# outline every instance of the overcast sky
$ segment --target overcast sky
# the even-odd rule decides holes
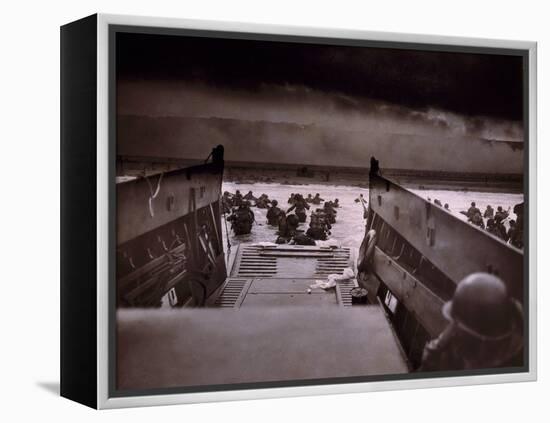
[[[247,150],[251,147],[258,155],[257,161],[268,161],[262,151],[276,151],[270,161],[311,162],[312,148],[316,150],[315,164],[330,164],[334,159],[334,145],[344,145],[340,159],[344,165],[360,165],[374,150],[391,167],[413,168],[419,164],[417,159],[430,152],[438,154],[437,164],[424,159],[422,167],[444,170],[450,166],[467,171],[476,171],[479,166],[502,173],[504,159],[514,171],[521,171],[522,149],[504,148],[486,140],[522,141],[522,59],[516,56],[452,53],[259,41],[149,35],[119,34],[117,38],[117,108],[119,116],[133,116],[118,127],[119,154],[172,156],[201,155],[210,148],[209,141],[225,143],[227,157],[237,160],[243,156],[254,159]],[[456,155],[464,145],[464,166],[456,164]],[[469,156],[473,147],[484,156],[485,163]],[[142,117],[140,131],[132,130],[138,117]],[[277,145],[287,146],[283,155]]]

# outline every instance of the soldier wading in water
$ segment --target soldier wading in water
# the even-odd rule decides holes
[[[242,235],[251,233],[252,226],[255,220],[254,214],[250,208],[250,204],[246,201],[241,203],[237,209],[227,218],[227,221],[231,222],[231,227],[235,234],[236,235]]]
[[[296,215],[301,223],[305,222],[307,218],[306,209],[309,210],[310,206],[306,201],[301,194],[294,194],[294,202],[292,206],[287,210],[287,214],[294,210]]]
[[[284,212],[279,213],[278,230],[278,237],[276,241],[277,244],[283,244],[287,243],[297,234],[297,230],[299,223],[298,217],[294,214],[286,216]]]
[[[330,234],[329,230],[331,226],[326,220],[324,216],[317,212],[313,212],[310,217],[311,219],[309,227],[306,233],[306,235],[315,240],[327,240],[327,234]]]
[[[272,200],[271,202],[272,206],[268,208],[268,210],[266,216],[268,224],[273,226],[277,226],[279,223],[279,215],[282,213],[284,216],[284,212],[278,207],[278,201],[276,200]]]

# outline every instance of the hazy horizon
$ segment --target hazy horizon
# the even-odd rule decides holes
[[[138,35],[134,34],[117,37],[117,146],[119,155],[204,158],[215,144],[224,144],[227,160],[257,162],[289,163],[362,167],[374,155],[387,168],[465,172],[523,173],[523,148],[515,148],[523,143],[522,58],[514,56],[342,46],[226,39]]]

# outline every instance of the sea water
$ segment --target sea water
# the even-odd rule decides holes
[[[360,202],[353,201],[361,195],[368,201],[369,189],[355,186],[313,184],[297,185],[273,183],[246,183],[224,182],[221,190],[233,193],[238,190],[244,195],[251,190],[256,198],[265,193],[271,200],[277,199],[279,208],[286,210],[292,206],[287,201],[292,193],[299,193],[305,197],[309,194],[315,196],[316,192],[326,201],[333,201],[338,197],[340,206],[337,210],[336,223],[332,226],[330,239],[334,240],[342,246],[353,247],[359,247],[363,238],[365,230],[365,221],[363,217],[363,207]],[[496,210],[498,206],[502,206],[505,211],[510,207],[510,218],[516,219],[513,209],[514,205],[523,202],[523,194],[513,193],[499,193],[468,191],[459,191],[430,189],[424,190],[410,189],[422,197],[433,201],[437,199],[443,204],[448,203],[451,213],[464,221],[467,217],[459,212],[470,208],[470,203],[474,201],[482,213],[489,204]],[[267,209],[252,208],[256,221],[250,234],[235,237],[228,222],[227,227],[231,246],[241,243],[274,242],[277,237],[277,228],[267,224],[266,217]],[[319,206],[311,204],[306,223],[301,223],[299,229],[306,231],[309,225],[309,214],[317,208],[322,207],[323,203]]]

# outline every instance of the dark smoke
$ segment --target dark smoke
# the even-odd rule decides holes
[[[522,173],[523,149],[511,149],[509,141],[522,143],[522,122],[478,116],[472,117],[433,108],[412,108],[337,92],[323,92],[303,86],[262,84],[256,92],[171,81],[121,81],[118,85],[118,154],[189,158],[201,158],[207,155],[211,146],[220,143],[225,144],[227,159],[239,161],[272,162],[365,167],[370,155],[377,155],[385,167],[400,168],[476,172]]]

